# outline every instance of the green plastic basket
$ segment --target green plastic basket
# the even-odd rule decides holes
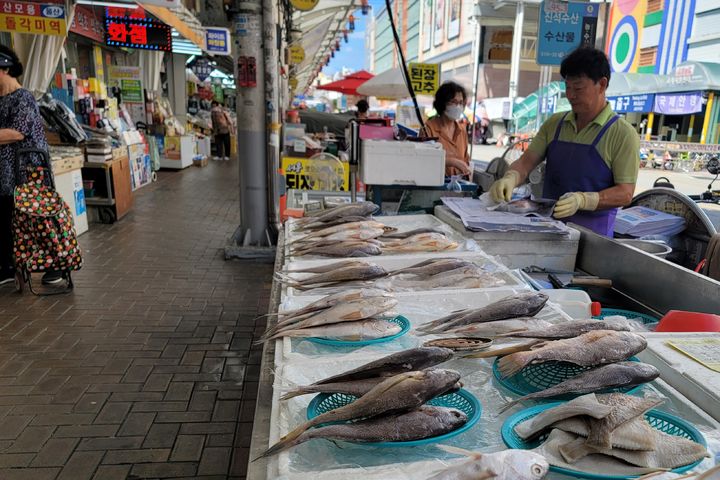
[[[521,411],[507,418],[501,429],[501,434],[504,442],[509,448],[520,449],[534,449],[546,440],[548,435],[544,434],[536,439],[529,441],[524,440],[516,434],[515,427],[519,424],[534,417],[545,410],[562,404],[564,402],[553,402],[532,407]],[[652,427],[669,435],[679,436],[689,439],[707,447],[707,442],[701,433],[690,423],[674,415],[657,410],[651,410],[645,414],[645,418]],[[559,467],[551,466],[549,470],[579,478],[610,480],[624,480],[630,478],[638,478],[634,476],[608,475],[586,473]],[[679,473],[687,472],[700,464],[702,459],[689,465],[673,469],[672,472]]]
[[[512,392],[522,396],[537,392],[552,387],[581,373],[592,369],[594,367],[585,367],[566,362],[558,362],[554,361],[529,365],[513,376],[509,377],[504,377],[500,374],[498,365],[499,359],[498,357],[493,364],[493,374],[496,381],[501,385]],[[639,386],[610,389],[598,393],[620,392],[629,393],[641,388]],[[574,398],[579,395],[570,394],[554,398],[566,400]],[[631,357],[628,361],[640,361],[635,357]]]
[[[612,316],[623,316],[629,319],[633,319],[638,318],[642,319],[643,323],[646,325],[654,324],[660,321],[656,318],[650,315],[644,314],[637,312],[628,310],[618,309],[602,308],[600,315],[594,316],[593,318],[601,320],[607,317]]]
[[[387,321],[398,324],[401,328],[401,331],[396,334],[389,336],[371,340],[351,341],[335,340],[335,339],[316,337],[310,337],[306,339],[310,341],[319,344],[337,347],[358,347],[389,342],[404,335],[410,331],[411,327],[410,321],[405,316],[397,316]]]
[[[465,413],[468,419],[464,425],[457,429],[445,434],[419,440],[396,442],[362,442],[363,445],[382,447],[404,447],[425,445],[440,442],[460,434],[471,428],[479,421],[482,411],[482,406],[476,397],[464,389],[458,391],[439,396],[427,402],[426,405],[454,408]],[[307,410],[307,417],[309,421],[319,415],[352,403],[358,398],[349,394],[336,393],[330,394],[324,393],[316,396],[309,404]]]

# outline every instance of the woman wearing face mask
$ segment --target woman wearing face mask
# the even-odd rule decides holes
[[[459,84],[452,82],[446,82],[440,86],[435,95],[433,106],[438,115],[426,121],[425,131],[427,137],[436,137],[446,151],[445,173],[449,176],[454,175],[467,175],[471,174],[470,165],[470,157],[468,151],[468,138],[467,131],[464,126],[460,124],[467,100],[466,90]]]

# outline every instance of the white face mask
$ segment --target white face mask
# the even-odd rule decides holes
[[[464,109],[462,106],[456,105],[448,105],[444,111],[444,115],[450,119],[456,121],[461,119],[463,115]]]

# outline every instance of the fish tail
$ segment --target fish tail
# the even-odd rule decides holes
[[[289,400],[289,399],[308,394],[315,393],[316,389],[311,386],[302,386],[294,389],[288,392],[279,398],[282,401]]]
[[[483,455],[479,452],[475,452],[457,447],[448,445],[443,445],[441,444],[436,447],[448,453],[464,456],[472,458],[478,459]]]
[[[530,350],[536,344],[540,343],[540,341],[533,341],[531,342],[522,344],[504,348],[498,349],[475,353],[464,356],[464,358],[489,358],[499,356],[507,355],[519,352]]]
[[[527,354],[527,352],[517,352],[500,358],[498,362],[498,367],[500,374],[504,377],[510,377],[516,374],[532,360]]]
[[[500,408],[498,413],[501,414],[508,410],[517,404],[524,400],[528,398],[528,396],[524,396],[506,403]]]
[[[586,444],[586,438],[580,437],[574,441],[559,447],[560,452],[565,461],[571,464],[595,452],[595,449]]]
[[[594,428],[590,430],[586,443],[588,447],[599,448],[612,448],[611,432],[604,429]]]
[[[269,448],[261,455],[253,460],[253,462],[259,459],[271,456],[293,447],[309,439],[307,436],[303,436],[307,429],[310,422],[306,422],[306,423],[298,427],[283,437],[274,445]]]

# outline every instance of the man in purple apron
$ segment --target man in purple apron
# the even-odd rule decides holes
[[[581,47],[564,58],[560,72],[566,84],[566,95],[573,111],[555,114],[542,125],[528,150],[511,167],[505,176],[494,183],[490,191],[496,202],[509,201],[514,188],[524,182],[530,172],[545,159],[546,165],[543,197],[558,200],[553,212],[554,217],[586,227],[601,235],[612,236],[617,210],[632,201],[639,165],[639,138],[634,128],[614,113],[606,100],[605,95],[610,79],[609,61],[602,51],[593,48]]]

